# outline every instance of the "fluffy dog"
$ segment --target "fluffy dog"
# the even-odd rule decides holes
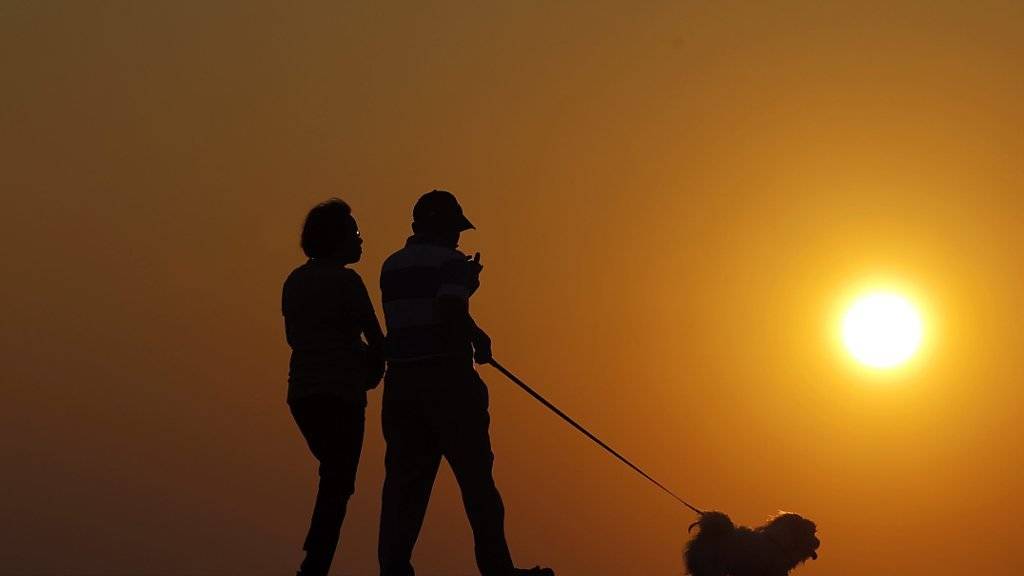
[[[693,576],[785,576],[795,567],[810,558],[815,560],[820,542],[816,535],[816,524],[796,514],[780,512],[763,525],[754,529],[735,525],[726,514],[719,512],[707,512],[689,528],[699,527],[699,533],[687,545],[684,556],[687,573]]]

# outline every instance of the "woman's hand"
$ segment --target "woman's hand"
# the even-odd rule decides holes
[[[378,356],[372,353],[368,353],[367,364],[367,378],[365,383],[365,390],[369,391],[375,388],[380,384],[385,372],[385,362],[382,356]]]

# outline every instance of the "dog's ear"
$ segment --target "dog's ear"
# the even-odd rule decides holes
[[[820,542],[815,535],[816,525],[812,522],[795,513],[782,513],[772,518],[770,522],[761,528],[770,535],[779,545],[797,555],[796,559],[802,561],[805,557],[816,558],[817,555],[815,551]]]
[[[786,527],[786,529],[796,533],[802,533],[813,534],[816,530],[816,525],[811,521],[798,514],[789,512],[782,512],[772,517],[769,522],[769,525],[777,525]]]
[[[771,517],[762,529],[771,534],[779,543],[788,548],[794,546],[800,538],[800,534],[803,530],[802,524],[804,519],[797,514],[785,512],[781,512]]]

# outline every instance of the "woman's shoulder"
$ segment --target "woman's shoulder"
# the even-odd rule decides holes
[[[301,283],[308,274],[310,267],[310,262],[308,261],[300,265],[291,270],[285,278],[284,283],[285,290],[292,286]]]
[[[288,276],[285,281],[285,286],[292,285],[300,285],[333,284],[362,286],[363,282],[361,276],[353,269],[336,264],[328,263],[320,263],[313,261],[309,261],[295,268]]]
[[[342,267],[337,270],[338,277],[344,281],[361,284],[363,283],[361,275],[354,269],[346,267]]]
[[[355,270],[346,266],[336,265],[322,268],[316,271],[316,275],[319,281],[327,283],[343,289],[363,289],[365,285],[359,273]]]
[[[351,297],[359,300],[364,299],[368,292],[360,274],[356,270],[346,267],[340,268],[336,271],[335,280],[340,289]]]

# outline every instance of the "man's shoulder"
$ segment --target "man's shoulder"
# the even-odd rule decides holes
[[[401,258],[403,253],[407,250],[408,247],[403,247],[393,252],[388,256],[387,256],[383,262],[383,265],[387,266],[389,262],[393,262],[397,259]]]
[[[439,267],[452,260],[465,260],[465,255],[458,250],[433,244],[409,244],[391,254],[383,263],[382,271],[408,267],[418,267],[422,266]]]

